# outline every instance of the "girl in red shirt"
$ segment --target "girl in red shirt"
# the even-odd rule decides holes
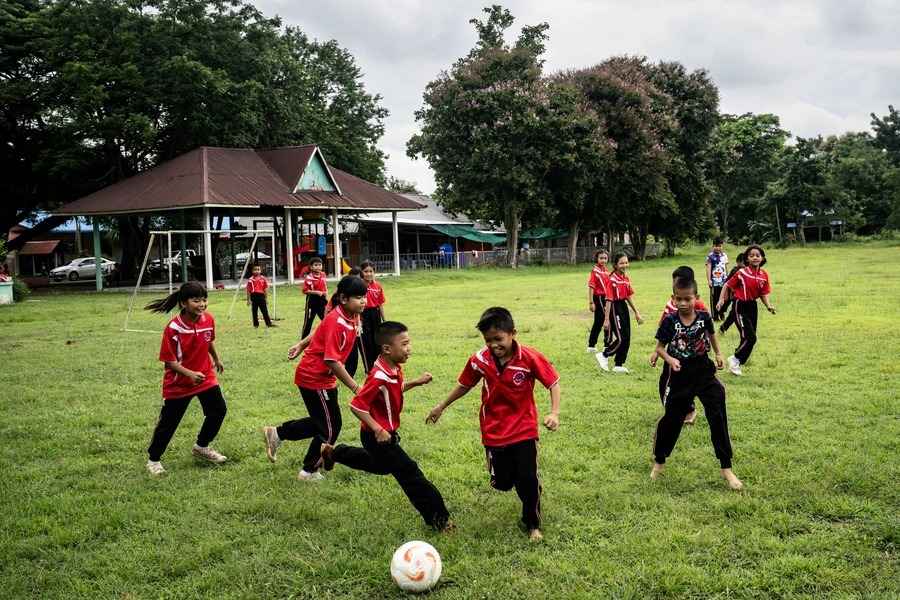
[[[207,289],[201,284],[193,281],[182,284],[178,290],[169,296],[150,303],[145,308],[154,312],[167,313],[177,306],[181,308],[180,313],[169,321],[163,333],[159,358],[165,365],[163,384],[163,405],[148,450],[149,457],[146,467],[152,476],[163,475],[166,471],[159,461],[193,397],[197,395],[205,417],[192,452],[197,457],[220,465],[228,459],[208,446],[219,432],[226,413],[226,404],[216,377],[224,368],[215,347],[215,320],[207,311]]]
[[[363,261],[360,266],[362,278],[367,283],[366,302],[366,307],[361,316],[362,332],[360,342],[364,368],[367,374],[370,371],[380,352],[376,339],[376,333],[379,326],[385,319],[383,308],[386,300],[383,288],[375,279],[375,264],[370,261]]]
[[[771,291],[768,273],[761,268],[766,264],[765,251],[758,245],[749,245],[744,254],[744,259],[747,265],[735,273],[726,283],[716,309],[721,311],[728,299],[733,296],[735,301],[734,309],[736,325],[740,335],[740,342],[733,355],[728,358],[728,366],[731,373],[738,376],[742,375],[742,365],[748,361],[757,340],[758,309],[756,300],[760,299],[770,313],[774,315],[776,311],[774,306],[770,304],[768,297]]]
[[[609,371],[609,357],[614,357],[613,373],[629,373],[628,369],[624,366],[630,345],[630,327],[629,306],[634,313],[638,325],[643,322],[641,315],[632,300],[634,292],[626,272],[629,265],[628,257],[623,253],[616,253],[613,258],[613,270],[610,275],[607,291],[607,300],[605,308],[604,329],[609,331],[609,338],[605,348],[602,352],[596,354],[596,358],[602,370]]]
[[[606,266],[609,256],[608,251],[600,249],[594,254],[595,264],[588,278],[588,291],[589,309],[593,314],[593,323],[588,340],[587,352],[597,353],[596,345],[601,331],[604,331],[606,296],[608,286],[609,276]],[[608,336],[604,333],[604,344]],[[608,332],[608,327],[604,332]]]
[[[271,462],[275,462],[277,450],[283,440],[296,440],[311,439],[298,479],[302,481],[318,481],[324,478],[320,472],[322,444],[334,444],[341,430],[342,420],[338,402],[337,379],[356,394],[361,388],[343,366],[355,345],[360,316],[366,304],[366,284],[360,277],[346,275],[340,281],[330,303],[331,309],[316,329],[307,345],[303,339],[288,350],[289,359],[296,358],[304,347],[303,356],[296,369],[294,381],[310,416],[288,421],[277,427],[269,426],[263,427],[267,456]]]

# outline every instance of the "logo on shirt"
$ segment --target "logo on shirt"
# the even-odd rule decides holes
[[[207,331],[203,334],[205,342],[210,342],[212,339],[212,333],[211,331]]]
[[[520,371],[516,371],[513,375],[512,380],[514,384],[518,386],[525,382],[526,377],[524,372]]]

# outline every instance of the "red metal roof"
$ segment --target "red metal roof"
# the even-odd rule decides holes
[[[60,240],[46,240],[42,241],[27,241],[19,252],[19,256],[26,255],[42,256],[52,254],[56,249],[60,242]]]
[[[349,212],[380,210],[419,210],[422,205],[343,171],[328,167],[341,192],[307,191],[292,193],[317,146],[310,145],[262,150],[236,148],[200,147],[137,175],[109,186],[66,205],[54,212],[58,215],[102,215],[173,210],[185,208],[214,207],[253,208],[263,206],[313,209],[334,208]]]

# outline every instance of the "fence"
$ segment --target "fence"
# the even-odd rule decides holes
[[[487,251],[480,251],[421,253],[400,254],[400,270],[444,269],[458,269],[487,266],[502,266],[508,264],[506,248]],[[569,248],[533,248],[519,250],[519,264],[526,265],[563,264],[569,263]],[[379,254],[371,256],[368,260],[374,262],[379,272],[390,272],[394,270],[393,254]],[[593,254],[596,249],[591,247],[576,247],[576,263],[593,262]],[[646,254],[647,258],[658,257],[661,249],[659,244],[648,244]],[[634,256],[631,244],[615,246],[617,251],[623,251],[631,257]]]

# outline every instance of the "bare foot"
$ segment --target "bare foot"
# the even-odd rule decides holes
[[[655,480],[660,477],[664,470],[664,464],[654,462],[653,468],[652,468],[650,476],[651,480]]]
[[[723,477],[726,481],[732,490],[738,491],[743,489],[743,484],[737,477],[730,468],[725,469],[721,469],[721,473]]]
[[[696,409],[690,412],[685,416],[684,420],[684,424],[693,425],[695,421],[697,416],[697,412]]]
[[[529,531],[529,541],[535,543],[539,543],[543,541],[543,535],[540,529],[536,528]]]
[[[445,533],[449,534],[455,532],[457,528],[456,524],[452,520],[448,520],[443,526],[437,530],[441,533]]]

